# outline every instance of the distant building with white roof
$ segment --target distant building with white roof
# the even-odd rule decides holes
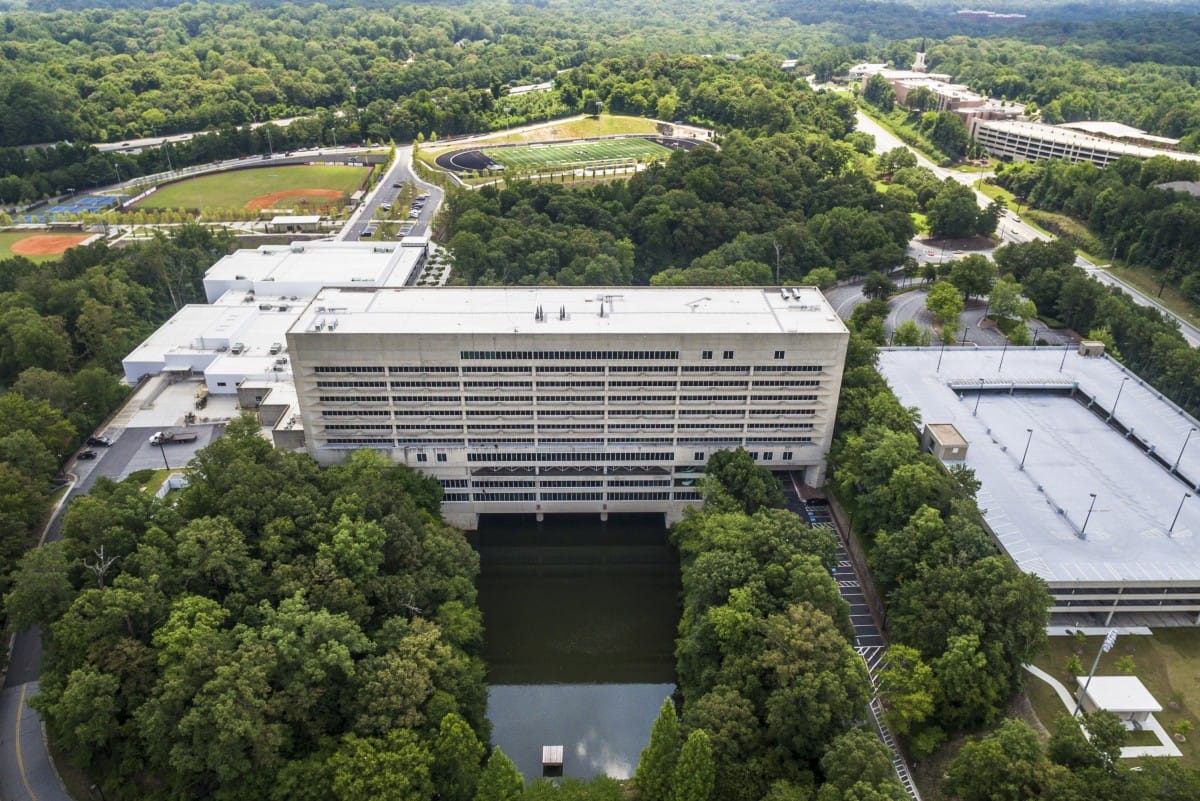
[[[969,130],[974,138],[993,157],[1013,161],[1033,161],[1053,158],[1079,162],[1088,161],[1103,167],[1125,156],[1142,159],[1164,156],[1177,160],[1200,161],[1200,155],[1149,147],[1099,136],[1069,127],[1048,125],[1025,121],[997,120],[977,120]]]
[[[309,453],[322,463],[340,462],[352,450],[368,447],[438,478],[445,491],[444,515],[454,524],[473,529],[480,513],[658,512],[672,522],[700,500],[696,485],[712,452],[742,446],[764,467],[795,470],[811,486],[822,484],[849,332],[816,288],[614,287],[591,288],[453,287],[323,289],[293,323],[287,339]]]

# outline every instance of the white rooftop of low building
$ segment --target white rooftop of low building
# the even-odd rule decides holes
[[[1184,480],[1200,481],[1200,432],[1189,440],[1189,429],[1200,424],[1135,376],[1107,358],[1086,358],[1062,348],[955,349],[883,349],[879,369],[905,406],[916,406],[924,423],[952,423],[970,444],[965,463],[982,483],[978,503],[1003,548],[1020,567],[1054,584],[1200,582],[1200,498],[1185,498],[1195,488]],[[1015,383],[1068,389],[1075,384],[1105,411],[1100,417],[1073,399],[1045,392],[1004,391]],[[1181,452],[1178,475],[1173,475],[1131,440],[1107,425],[1104,417],[1116,402],[1116,418],[1172,465]],[[1028,441],[1024,471],[1018,468]],[[1092,492],[1097,497],[1089,520]],[[978,392],[980,378],[988,391]],[[1169,532],[1177,509],[1180,515]]]
[[[1163,708],[1141,681],[1135,676],[1094,676],[1089,680],[1087,676],[1076,676],[1079,687],[1087,684],[1087,695],[1098,708],[1114,712],[1160,712]]]
[[[291,330],[298,332],[313,330],[316,324],[335,325],[337,333],[361,333],[602,334],[707,333],[761,334],[845,334],[847,329],[819,290],[813,287],[786,288],[787,298],[779,288],[729,287],[441,287],[437,288],[392,288],[370,291],[325,288],[315,297]],[[540,308],[543,320],[536,319]]]
[[[279,215],[272,217],[271,222],[274,225],[317,224],[322,219],[320,215]]]
[[[143,374],[171,368],[224,375],[258,376],[265,380],[278,381],[282,377],[290,379],[290,367],[275,362],[286,355],[286,332],[304,309],[305,302],[283,303],[278,299],[267,299],[265,303],[237,303],[235,297],[223,297],[218,304],[194,304],[183,307],[123,359],[127,380],[135,383]],[[260,307],[270,305],[270,312]],[[232,353],[235,348],[242,351],[238,354]],[[286,312],[278,310],[288,305]]]
[[[1158,142],[1168,145],[1178,145],[1181,140],[1171,138],[1152,135],[1141,129],[1118,122],[1108,121],[1080,121],[1059,124],[1059,127],[1083,131],[1113,138],[1132,138]]]
[[[1120,155],[1127,155],[1139,158],[1148,158],[1164,155],[1174,159],[1200,161],[1200,154],[1195,154],[1164,150],[1106,139],[1084,132],[1061,127],[1032,122],[1003,120],[979,121],[978,126],[1006,132],[1016,135],[1024,135],[1038,140],[1087,148]]]
[[[282,286],[309,288],[301,294],[313,294],[323,285],[404,286],[420,259],[424,249],[412,246],[425,241],[409,237],[403,242],[373,242],[339,241],[296,242],[285,245],[263,245],[256,249],[243,249],[226,256],[208,269],[204,280],[210,301],[233,285],[245,288],[272,281]]]

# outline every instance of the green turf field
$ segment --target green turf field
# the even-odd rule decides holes
[[[538,170],[624,160],[648,160],[663,159],[670,155],[670,149],[649,140],[640,138],[629,138],[582,142],[565,142],[501,148],[488,148],[483,151],[486,156],[508,169],[519,170]]]
[[[348,194],[357,191],[366,174],[367,167],[357,166],[279,166],[237,170],[200,176],[163,187],[138,204],[139,209],[216,208],[242,208],[255,198],[277,192],[292,192],[305,189],[334,190]],[[289,198],[271,206],[275,208],[291,208],[296,204]]]

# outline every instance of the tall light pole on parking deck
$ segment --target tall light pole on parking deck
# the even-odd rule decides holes
[[[979,389],[976,403],[973,410],[972,416],[977,416],[977,412],[982,395],[985,379],[982,378],[978,379],[979,383]]]
[[[1193,425],[1189,430],[1182,447],[1170,471],[1172,473],[1176,472],[1179,466],[1180,462],[1192,435],[1197,429]]]
[[[163,459],[165,468],[169,471],[171,469],[168,460],[166,456],[164,444],[161,440],[158,442],[158,446]]]
[[[1080,531],[1081,535],[1085,535],[1087,526],[1094,508],[1097,496],[1097,493],[1089,493],[1091,500],[1091,502],[1082,527]]]
[[[1168,530],[1168,534],[1172,533],[1180,515],[1184,503],[1188,498],[1192,497],[1192,493],[1185,493],[1180,502],[1172,522]]]
[[[1019,468],[1022,472],[1024,469],[1025,463],[1031,442],[1033,430],[1032,428],[1027,428],[1027,442],[1022,457]]]
[[[1116,410],[1122,392],[1125,385],[1128,381],[1130,377],[1126,376],[1122,380],[1112,407],[1106,419],[1106,423],[1112,420]]]

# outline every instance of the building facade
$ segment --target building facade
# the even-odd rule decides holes
[[[364,446],[438,478],[445,491],[444,515],[450,522],[470,530],[484,513],[663,513],[669,524],[700,500],[697,485],[708,457],[717,450],[746,447],[757,463],[775,470],[793,470],[809,486],[823,483],[849,332],[815,288],[447,288],[432,289],[322,290],[287,334],[308,452],[321,463],[335,463]]]

